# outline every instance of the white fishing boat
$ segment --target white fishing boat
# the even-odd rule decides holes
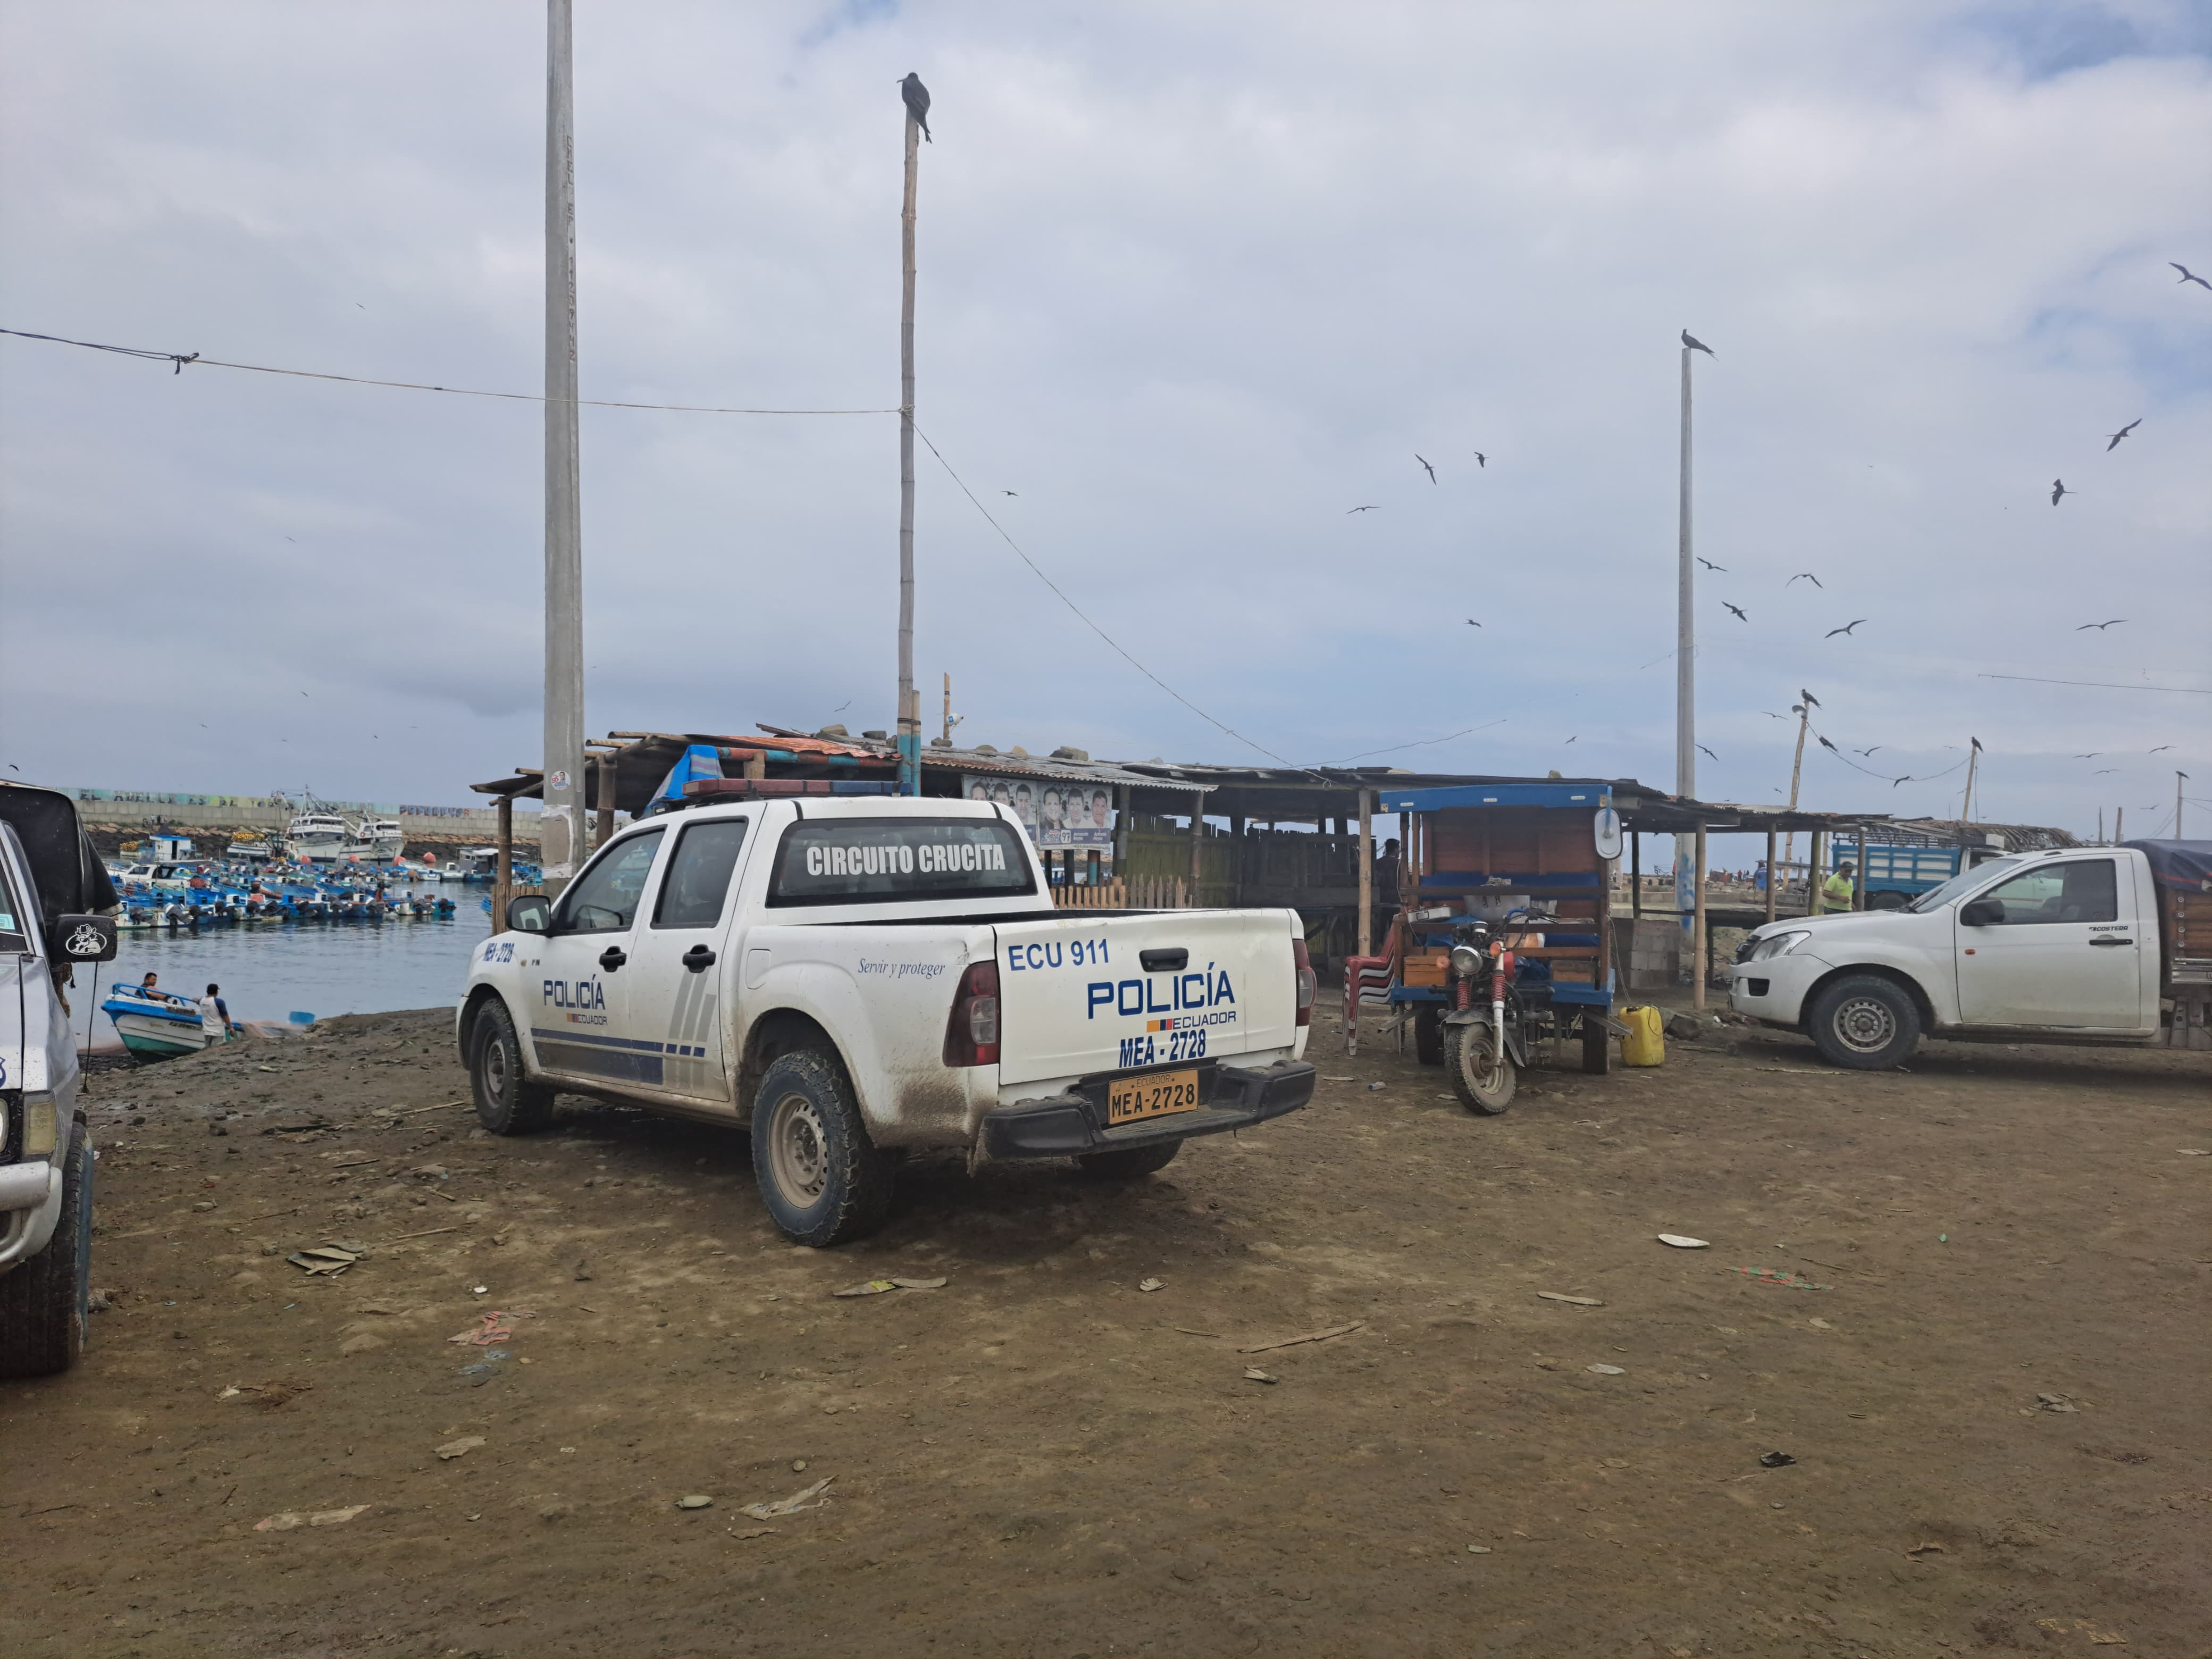
[[[149,1057],[164,1057],[198,1052],[210,1041],[196,1004],[128,984],[114,988],[101,1005],[112,1021],[125,1048],[132,1054]]]
[[[404,830],[396,819],[363,817],[353,828],[356,849],[380,862],[388,862],[398,858],[404,843]]]
[[[309,811],[293,817],[286,834],[287,850],[293,859],[304,861],[335,861],[361,850],[354,843],[352,828],[337,813]]]

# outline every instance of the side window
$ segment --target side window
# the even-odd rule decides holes
[[[2115,864],[2110,858],[2043,865],[1998,885],[1983,896],[1997,901],[2004,908],[2003,926],[2106,922],[2117,921],[2117,885]]]
[[[657,928],[708,928],[720,921],[747,825],[745,819],[726,819],[690,824],[682,830],[656,902],[652,926]]]
[[[665,831],[658,829],[624,839],[592,862],[561,896],[550,931],[556,933],[617,932],[628,930],[635,920],[648,875]]]

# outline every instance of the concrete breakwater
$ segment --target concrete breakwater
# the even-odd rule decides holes
[[[76,799],[81,818],[103,852],[112,853],[117,845],[160,830],[205,838],[200,854],[219,853],[232,835],[247,830],[264,836],[281,835],[302,809],[298,803],[278,797],[77,789],[66,791]],[[492,808],[319,801],[317,805],[350,818],[367,817],[393,819],[402,826],[407,848],[491,844],[496,836],[497,814]],[[534,849],[538,840],[536,803],[518,803],[514,825],[516,843]]]

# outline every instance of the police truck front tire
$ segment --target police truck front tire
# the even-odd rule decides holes
[[[872,1144],[844,1073],[835,1059],[812,1048],[781,1054],[767,1066],[755,1099],[751,1124],[755,1173],[765,1206],[778,1229],[796,1243],[823,1249],[841,1244],[872,1232],[887,1213],[896,1182],[896,1158]]]
[[[1921,1036],[1922,1022],[1913,998],[1894,981],[1879,975],[1861,974],[1838,979],[1820,990],[1814,1000],[1808,1018],[1808,1034],[1828,1062],[1849,1069],[1869,1070],[1892,1069],[1902,1065],[1912,1054]]]
[[[68,1144],[61,1213],[46,1248],[0,1279],[0,1378],[16,1379],[52,1375],[69,1370],[80,1357],[85,1336],[89,1297],[93,1156],[83,1125],[72,1123]]]
[[[483,1005],[477,1015],[471,1047],[471,1077],[474,1105],[480,1122],[489,1131],[498,1135],[523,1135],[548,1128],[553,1118],[555,1091],[527,1080],[524,1068],[521,1047],[514,1021],[502,1002],[495,997]]]

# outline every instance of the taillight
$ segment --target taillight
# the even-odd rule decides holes
[[[961,979],[951,1012],[944,1046],[944,1063],[950,1067],[998,1064],[1000,1057],[1000,1024],[999,977],[995,962],[987,960],[969,965]]]
[[[1316,987],[1316,975],[1310,963],[1310,957],[1305,940],[1301,937],[1294,936],[1291,941],[1296,986],[1296,1010],[1295,1026],[1310,1027]]]

